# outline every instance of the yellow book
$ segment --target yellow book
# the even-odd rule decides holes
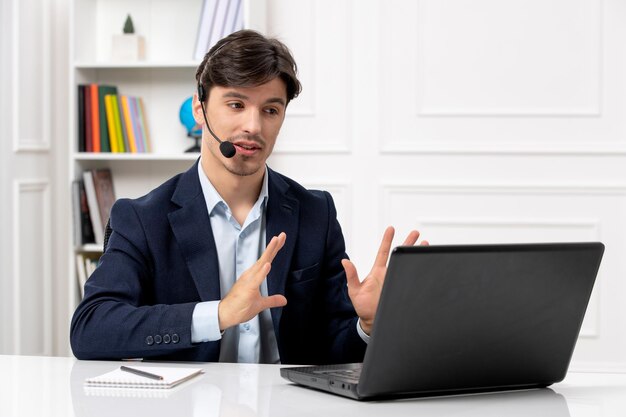
[[[131,118],[129,105],[127,96],[121,96],[121,102],[123,111],[123,115],[128,139],[128,143],[130,148],[130,153],[137,153],[137,144],[133,128],[132,118]]]
[[[113,107],[113,95],[106,95],[104,99],[105,99],[106,118],[109,134],[109,139],[111,148],[111,152],[115,153],[119,153],[118,146],[118,142],[117,135],[114,118],[115,118]]]
[[[123,153],[127,151],[124,145],[124,139],[122,130],[121,117],[119,109],[120,109],[119,104],[118,96],[113,94],[112,99],[112,104],[114,116],[115,128],[117,139],[118,152]]]

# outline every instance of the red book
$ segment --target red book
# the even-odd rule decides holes
[[[101,152],[100,127],[99,105],[98,92],[98,84],[91,84],[89,87],[90,92],[91,106],[92,135],[93,137],[93,152]]]

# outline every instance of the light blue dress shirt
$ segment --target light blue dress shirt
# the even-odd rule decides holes
[[[228,206],[211,183],[199,163],[198,172],[200,182],[207,206],[218,256],[221,299],[229,292],[238,277],[256,262],[266,248],[265,212],[268,198],[268,173],[266,168],[261,190],[258,198],[242,226],[237,222]],[[221,340],[219,362],[260,363],[281,363],[270,310],[265,310],[248,322],[229,328],[223,333],[219,330],[218,308],[219,300],[198,303],[193,311],[191,333],[192,343],[197,343]],[[362,329],[357,320],[357,332],[365,342],[369,344],[369,337]],[[264,279],[260,289],[262,297],[268,295],[267,283]]]
[[[257,261],[264,250],[266,237],[264,217],[266,204],[268,197],[268,180],[267,167],[264,177],[260,194],[243,225],[239,224],[226,203],[215,189],[203,171],[201,162],[198,166],[198,174],[206,202],[216,246],[219,266],[219,276],[222,298],[229,292],[236,280],[240,276]],[[193,343],[221,340],[220,353],[220,362],[258,363],[279,363],[279,355],[270,310],[265,310],[249,321],[228,329],[222,334],[219,329],[218,312],[219,301],[211,301],[198,303],[193,311],[191,335]],[[263,296],[268,296],[267,282],[263,281],[260,291]]]

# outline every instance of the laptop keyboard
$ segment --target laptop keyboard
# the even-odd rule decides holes
[[[335,378],[346,381],[352,383],[358,383],[360,376],[361,372],[361,368],[343,369],[337,369],[317,370],[313,370],[312,373],[316,374],[320,374]]]

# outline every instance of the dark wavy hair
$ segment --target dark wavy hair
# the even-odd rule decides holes
[[[242,30],[233,33],[217,42],[209,51],[196,71],[196,81],[203,86],[208,95],[212,86],[231,87],[254,87],[270,81],[277,77],[283,80],[286,86],[287,94],[287,103],[297,96],[301,91],[301,85],[297,77],[297,66],[289,49],[281,42],[276,39],[266,37],[258,32],[250,30]]]

